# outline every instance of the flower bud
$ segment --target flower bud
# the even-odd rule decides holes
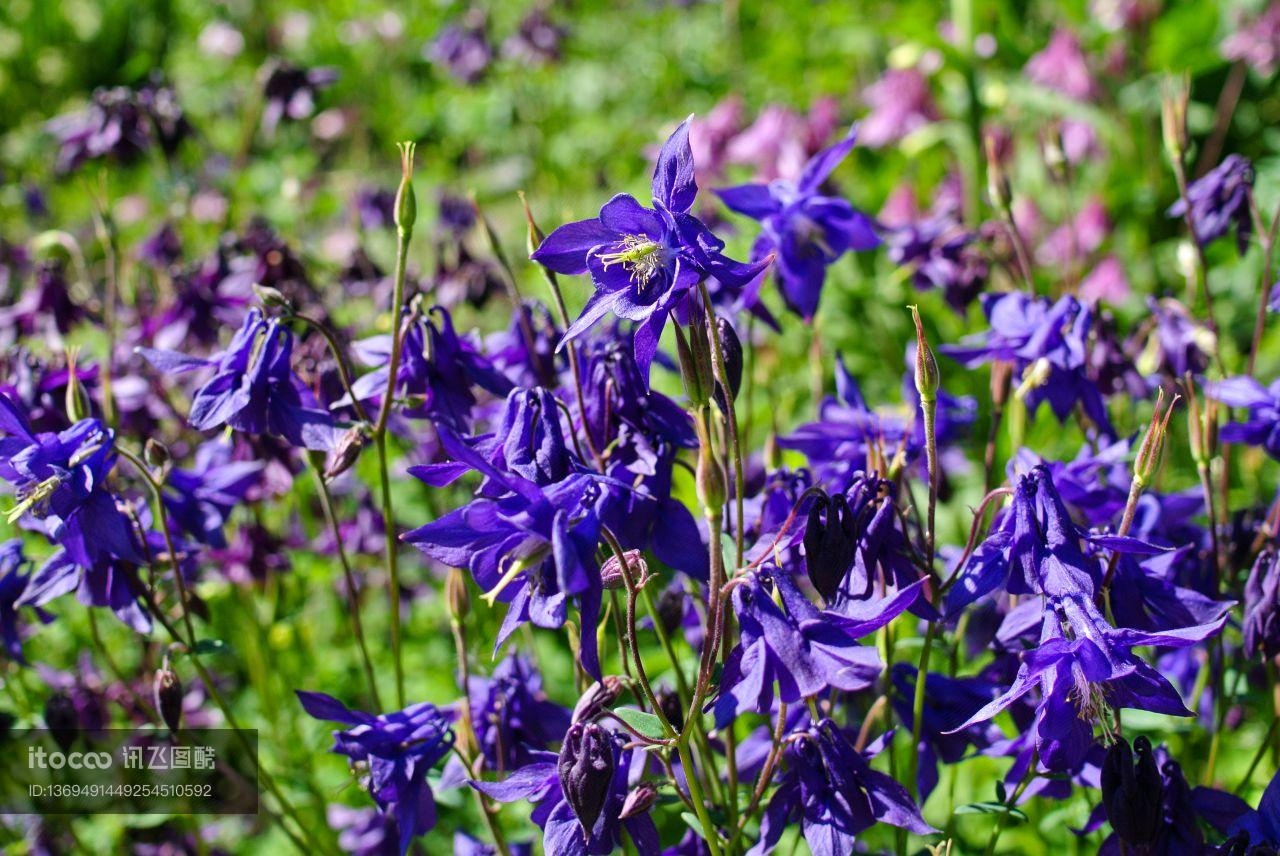
[[[589,837],[608,797],[616,765],[615,746],[612,736],[598,724],[577,722],[571,726],[566,735],[557,763],[557,772],[565,800],[580,823],[585,836]]]
[[[723,358],[725,371],[730,388],[730,400],[736,400],[742,384],[744,358],[742,344],[733,326],[727,319],[716,317],[716,324],[720,350]],[[723,387],[717,380],[714,393],[715,399],[722,413],[729,412]]]
[[[605,676],[602,681],[595,682],[587,689],[576,704],[572,714],[572,721],[576,723],[593,720],[612,705],[620,697],[623,687],[621,679],[616,676]]]
[[[931,402],[936,400],[937,391],[940,387],[940,375],[936,360],[925,334],[917,307],[913,305],[909,307],[915,328],[917,343],[915,361],[914,382],[922,402]]]
[[[396,195],[394,211],[394,221],[398,231],[403,235],[411,232],[416,220],[416,198],[412,184],[412,177],[416,144],[411,141],[397,143],[401,154],[402,176]]]
[[[619,589],[625,587],[624,569],[616,554],[608,557],[601,567],[601,575],[603,587],[607,589]],[[647,563],[639,550],[626,550],[623,554],[633,582],[638,588],[648,579],[648,568]]]
[[[679,588],[666,588],[658,598],[657,607],[658,619],[667,637],[671,637],[680,626],[684,617],[685,597],[685,592]]]
[[[1179,163],[1183,161],[1188,144],[1187,127],[1187,111],[1190,93],[1187,78],[1185,76],[1178,78],[1171,78],[1166,81],[1162,94],[1161,110],[1163,143],[1170,159]]]
[[[252,286],[252,290],[255,296],[264,307],[270,309],[277,309],[289,314],[293,313],[294,308],[291,302],[285,294],[278,289],[255,282]]]
[[[470,610],[470,599],[466,584],[464,572],[458,568],[452,568],[447,575],[445,585],[445,597],[448,610],[452,621],[460,622],[466,618]]]
[[[542,244],[546,237],[542,229],[538,226],[524,193],[522,191],[518,194],[522,203],[527,224],[526,247],[530,257],[538,247]]]
[[[172,734],[179,731],[183,706],[183,687],[177,675],[166,662],[156,673],[154,683],[154,701],[163,721]]]
[[[669,689],[662,689],[657,694],[658,704],[663,714],[672,727],[678,732],[683,730],[684,722],[684,708],[677,693]]]
[[[65,692],[59,691],[50,696],[45,705],[43,713],[45,724],[55,741],[65,754],[73,745],[80,731],[79,715],[75,703]]]
[[[1070,178],[1069,162],[1065,153],[1060,127],[1054,126],[1042,135],[1041,140],[1042,155],[1049,175],[1052,180],[1060,184],[1067,182]]]
[[[719,511],[724,504],[726,497],[726,490],[724,476],[719,465],[714,459],[706,445],[703,445],[700,450],[695,477],[697,497],[704,510],[709,513],[713,510]]]
[[[357,425],[350,428],[341,436],[324,469],[324,478],[326,482],[330,482],[354,466],[368,439],[364,426]]]
[[[1011,191],[1010,184],[1001,159],[998,152],[998,141],[993,135],[986,135],[985,140],[985,148],[987,164],[988,192],[992,205],[1001,212],[1007,212],[1011,210]]]
[[[166,445],[153,437],[146,439],[143,450],[143,457],[148,466],[154,469],[162,469],[170,463],[171,455]]]
[[[1134,464],[1134,475],[1136,480],[1143,485],[1149,484],[1159,464],[1167,435],[1169,421],[1178,399],[1176,395],[1162,415],[1161,410],[1164,398],[1163,389],[1158,389],[1155,407],[1149,427],[1139,447]]]
[[[1146,737],[1140,736],[1134,742],[1132,751],[1126,739],[1119,738],[1109,749],[1104,759],[1101,774],[1102,802],[1107,816],[1117,836],[1132,847],[1146,845],[1155,841],[1163,820],[1163,784],[1150,743]]]
[[[89,417],[91,413],[91,403],[87,392],[80,381],[76,365],[77,353],[75,349],[67,350],[68,379],[65,397],[65,408],[69,421],[76,422]]]
[[[619,815],[621,821],[637,815],[644,814],[655,804],[658,794],[656,786],[650,782],[642,782],[630,791],[625,799]]]
[[[803,538],[808,575],[813,586],[828,604],[832,602],[853,565],[858,545],[857,522],[844,494],[829,497],[823,492],[810,508]]]

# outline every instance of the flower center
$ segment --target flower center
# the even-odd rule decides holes
[[[1101,724],[1105,735],[1110,735],[1110,706],[1106,697],[1106,688],[1104,684],[1089,681],[1081,668],[1077,665],[1073,665],[1074,686],[1067,697],[1076,704],[1079,719]]]
[[[666,261],[663,245],[645,236],[627,235],[619,242],[621,249],[614,252],[598,255],[605,270],[613,264],[621,264],[629,273],[631,282],[643,289],[664,266]]]

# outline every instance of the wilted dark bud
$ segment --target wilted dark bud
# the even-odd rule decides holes
[[[143,453],[144,460],[152,469],[162,469],[171,462],[171,455],[166,445],[155,438],[148,438],[144,444]]]
[[[609,556],[601,567],[601,575],[603,587],[607,589],[619,589],[625,587],[625,582],[623,566],[616,554]],[[638,586],[643,584],[648,578],[648,568],[647,563],[639,550],[625,550],[623,555],[633,583]]]
[[[658,619],[664,631],[668,637],[672,636],[682,623],[685,609],[685,593],[677,588],[666,588],[659,597],[657,604]]]
[[[68,381],[65,396],[65,407],[68,418],[73,423],[89,417],[91,413],[91,406],[89,397],[78,376],[76,361],[77,354],[75,348],[67,351],[68,375]]]
[[[330,482],[354,466],[368,439],[364,426],[357,425],[350,428],[341,436],[328,461],[324,471],[325,481]]]
[[[645,813],[655,804],[658,794],[656,786],[649,782],[642,782],[628,793],[619,815],[620,821]]]
[[[448,573],[445,584],[445,595],[447,607],[452,620],[460,622],[470,613],[470,599],[466,584],[464,572],[458,568],[452,568]]]
[[[657,694],[657,698],[660,709],[672,727],[678,732],[683,730],[684,722],[684,709],[679,698],[678,694],[669,689],[662,689]]]
[[[565,799],[582,827],[585,836],[589,836],[603,808],[609,792],[615,768],[615,745],[610,734],[598,724],[577,722],[571,726],[566,735],[557,763],[557,772]]]
[[[42,715],[46,726],[63,752],[67,752],[74,743],[80,731],[79,716],[74,702],[66,693],[59,691],[52,695],[47,701]]]
[[[623,687],[621,679],[616,676],[605,676],[602,681],[595,682],[587,689],[576,704],[572,714],[572,721],[576,723],[589,721],[594,719],[607,709],[620,697]]]
[[[914,382],[922,402],[931,402],[936,400],[937,391],[940,387],[940,375],[935,356],[927,340],[917,306],[909,306],[915,328],[917,343],[915,361]]]
[[[816,591],[830,604],[854,563],[858,544],[856,520],[844,494],[837,494],[831,498],[822,493],[810,508],[803,538],[808,575]]]
[[[255,296],[264,307],[270,309],[280,310],[287,314],[291,314],[294,309],[293,305],[286,295],[279,289],[254,282],[251,287]]]
[[[1132,751],[1126,739],[1119,738],[1109,749],[1103,763],[1101,774],[1102,801],[1107,817],[1118,837],[1130,845],[1138,846],[1152,843],[1158,834],[1163,818],[1163,784],[1149,739],[1140,736],[1134,742]]]
[[[733,326],[727,319],[716,317],[716,324],[721,354],[723,358],[725,373],[730,387],[731,399],[736,401],[742,382],[744,361],[742,344]],[[723,413],[728,413],[728,408],[722,385],[717,381],[714,394],[718,406]]]
[[[412,184],[412,177],[416,144],[410,141],[397,144],[401,154],[402,176],[395,199],[394,220],[398,231],[403,235],[411,232],[416,220],[416,198]]]
[[[178,732],[181,721],[183,705],[183,687],[177,674],[166,664],[156,672],[154,683],[154,701],[163,721],[172,733]]]

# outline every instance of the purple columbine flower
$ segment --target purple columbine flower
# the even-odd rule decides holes
[[[436,810],[433,795],[427,780],[428,771],[450,752],[454,739],[447,716],[430,703],[418,703],[398,712],[377,716],[350,709],[331,696],[321,693],[297,690],[296,694],[307,713],[316,719],[342,723],[352,728],[334,732],[335,744],[331,751],[348,757],[353,764],[367,764],[368,775],[365,784],[381,812],[393,818],[399,827],[399,853],[403,856],[415,837],[425,834],[436,824]]]
[[[456,333],[449,312],[442,307],[433,307],[429,312],[412,316],[404,335],[401,359],[397,370],[396,397],[411,402],[402,412],[408,417],[427,418],[456,431],[466,431],[470,428],[472,409],[477,401],[471,387],[478,386],[496,395],[506,395],[514,386],[472,342]],[[392,336],[382,335],[357,342],[355,350],[362,361],[377,368],[353,382],[353,392],[359,400],[379,402],[387,389]]]
[[[663,329],[671,312],[691,309],[690,293],[701,281],[713,277],[728,287],[739,288],[748,284],[769,265],[768,259],[745,265],[723,255],[724,243],[690,213],[697,194],[693,160],[688,137],[690,119],[685,119],[666,142],[659,157],[652,182],[653,208],[646,208],[629,194],[618,194],[602,207],[599,218],[566,224],[553,231],[530,257],[556,273],[577,275],[589,272],[597,290],[566,334],[566,340],[580,335],[608,312],[636,323],[634,346],[637,364],[646,380]]]
[[[1243,255],[1247,249],[1253,226],[1249,201],[1255,176],[1253,164],[1241,155],[1233,154],[1226,157],[1219,166],[1190,184],[1187,190],[1187,198],[1178,200],[1166,211],[1169,217],[1183,217],[1190,201],[1190,216],[1196,241],[1203,247],[1226,234],[1234,224],[1239,254]]]
[[[423,53],[426,58],[460,82],[469,85],[478,83],[483,77],[493,60],[493,49],[488,36],[487,17],[481,9],[476,8],[468,11],[462,20],[446,25],[424,49]]]
[[[888,775],[872,769],[865,754],[857,749],[847,734],[827,718],[790,736],[784,755],[786,770],[780,777],[778,788],[768,802],[761,821],[760,839],[747,856],[762,856],[772,851],[787,828],[799,823],[804,837],[814,856],[840,856],[854,852],[856,837],[880,821],[925,836],[937,831],[925,821],[905,788]]]
[[[536,8],[521,19],[516,33],[511,36],[503,43],[502,50],[504,55],[518,60],[528,65],[541,65],[557,62],[561,55],[561,44],[567,33],[566,29],[552,20],[543,8]]]
[[[1018,394],[1024,398],[1028,411],[1034,413],[1041,403],[1047,401],[1058,420],[1064,424],[1078,404],[1097,427],[1110,436],[1114,432],[1101,394],[1088,375],[1089,335],[1094,322],[1094,312],[1069,294],[1051,303],[1048,299],[1031,297],[1022,292],[983,295],[982,306],[991,328],[954,346],[943,346],[939,349],[968,368],[990,361],[1004,361],[1012,364]]]
[[[761,222],[762,232],[753,245],[751,257],[754,263],[776,255],[779,286],[787,306],[810,323],[817,310],[827,268],[846,252],[872,249],[880,244],[871,219],[843,198],[822,193],[824,182],[855,145],[857,128],[855,124],[842,141],[821,151],[808,161],[797,180],[778,179],[766,184],[758,183],[720,189],[714,191],[730,209]]]
[[[227,546],[223,530],[232,509],[244,500],[249,491],[258,483],[264,464],[258,461],[237,461],[233,459],[233,445],[221,438],[202,443],[196,451],[192,469],[171,468],[165,481],[163,497],[165,507],[182,533],[209,547],[221,549]]]
[[[83,111],[54,118],[45,126],[60,142],[55,170],[61,174],[69,173],[91,159],[109,158],[125,164],[136,161],[157,141],[166,154],[171,154],[191,131],[173,90],[161,84],[152,83],[136,91],[125,87],[102,88],[95,90],[87,107]]]
[[[18,663],[25,663],[22,651],[22,632],[18,622],[18,610],[31,578],[30,562],[25,558],[22,539],[15,538],[0,543],[0,648]],[[46,623],[52,619],[37,608],[37,615]]]
[[[939,215],[883,230],[889,259],[896,264],[911,267],[914,286],[920,290],[940,289],[950,307],[961,313],[980,295],[988,280],[989,264],[977,245],[978,234],[966,229],[949,215]]]
[[[11,523],[23,517],[65,550],[69,560],[86,569],[103,557],[116,557],[141,562],[130,528],[105,482],[116,461],[114,432],[95,419],[83,419],[61,433],[34,433],[16,403],[6,395],[0,395],[0,478],[15,486],[17,503],[7,517]]]
[[[337,69],[322,67],[303,69],[284,62],[277,62],[272,65],[264,83],[263,96],[265,101],[261,121],[261,128],[268,139],[274,137],[277,128],[283,120],[302,121],[311,117],[315,110],[315,99],[320,91],[329,87],[338,79]]]
[[[1205,395],[1232,408],[1248,409],[1247,419],[1242,422],[1232,422],[1222,427],[1220,434],[1222,441],[1262,447],[1273,458],[1280,460],[1280,378],[1264,388],[1255,378],[1247,376],[1238,376],[1207,384]]]
[[[1268,542],[1259,553],[1252,567],[1244,589],[1244,607],[1243,630],[1245,653],[1251,657],[1261,655],[1268,658],[1280,655],[1280,569],[1277,565],[1277,548],[1274,542]]]
[[[534,760],[499,782],[471,781],[471,786],[502,803],[526,800],[534,804],[531,820],[544,830],[543,844],[546,853],[558,856],[607,856],[621,847],[624,830],[641,856],[658,856],[660,849],[658,832],[647,809],[621,818],[630,784],[641,775],[649,756],[641,750],[622,752],[615,735],[607,735],[608,745],[598,750],[612,753],[612,777],[602,785],[602,803],[597,818],[586,833],[564,791],[558,769],[558,757],[551,752],[536,753]]]
[[[839,612],[818,610],[798,589],[786,573],[770,573],[767,568],[747,573],[733,588],[733,606],[741,628],[740,641],[727,658],[714,710],[717,723],[722,728],[743,711],[767,712],[772,706],[776,681],[780,699],[791,705],[831,687],[851,692],[871,686],[883,668],[875,648],[858,644],[858,639],[879,629],[913,604],[921,592],[919,583],[907,586],[888,599],[852,602]],[[776,604],[771,593],[776,590],[784,606]]]
[[[532,761],[534,753],[549,749],[552,744],[561,740],[570,724],[570,712],[564,707],[549,700],[542,690],[542,677],[524,655],[514,654],[501,661],[490,677],[474,676],[469,679],[468,690],[475,731],[479,748],[485,759],[486,769],[504,772],[524,766]]]
[[[217,373],[194,394],[189,422],[197,430],[211,430],[225,425],[250,434],[268,434],[279,437],[295,446],[318,450],[331,450],[337,439],[337,432],[328,411],[320,409],[314,395],[291,369],[291,358],[294,340],[291,332],[275,319],[266,320],[258,309],[252,309],[226,350],[207,359],[148,348],[139,348],[138,352],[159,370],[170,374],[214,367]]]

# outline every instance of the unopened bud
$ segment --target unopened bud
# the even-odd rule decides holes
[[[658,795],[657,787],[650,782],[643,782],[630,791],[625,799],[618,819],[623,820],[646,813],[656,802]]]
[[[714,459],[705,443],[700,450],[695,477],[697,497],[706,513],[719,513],[726,499],[726,490],[724,476],[719,465]]]
[[[620,697],[623,687],[621,679],[616,676],[605,676],[603,680],[595,682],[587,689],[576,704],[572,714],[572,721],[576,723],[593,720],[611,706]]]
[[[1142,485],[1149,484],[1158,466],[1162,454],[1173,409],[1179,399],[1176,395],[1162,414],[1161,410],[1164,398],[1163,388],[1157,391],[1156,405],[1147,431],[1139,447],[1134,465],[1134,477]]]
[[[1218,430],[1218,408],[1216,400],[1210,398],[1202,404],[1193,381],[1188,377],[1184,383],[1188,404],[1188,436],[1193,459],[1198,467],[1207,467],[1211,459],[1216,455]]]
[[[80,380],[77,368],[77,352],[74,348],[67,351],[68,379],[65,397],[65,407],[68,418],[73,423],[88,418],[91,414],[91,404],[88,394]]]
[[[330,482],[354,466],[368,438],[364,426],[357,425],[350,428],[340,437],[336,446],[326,465],[324,472],[325,481]]]
[[[183,687],[177,675],[166,663],[161,669],[157,670],[154,682],[154,701],[162,720],[172,733],[179,732],[183,707]]]
[[[522,203],[527,225],[526,248],[530,256],[542,244],[546,236],[535,220],[525,194],[521,191],[518,195]]]
[[[716,326],[721,354],[723,358],[725,372],[730,389],[729,400],[736,400],[742,384],[744,361],[743,348],[740,340],[733,326],[727,319],[716,317]],[[722,413],[728,413],[727,402],[722,384],[717,380],[715,387],[715,399]]]
[[[412,184],[412,177],[416,144],[410,141],[397,144],[401,154],[402,175],[400,184],[397,191],[394,210],[394,221],[398,231],[403,235],[410,233],[415,223],[417,210],[415,193]]]
[[[280,310],[291,315],[294,308],[292,303],[286,295],[279,289],[254,282],[251,287],[255,296],[265,308]]]
[[[1120,738],[1109,748],[1103,761],[1101,776],[1102,805],[1117,837],[1130,846],[1143,848],[1156,840],[1163,822],[1163,782],[1151,745],[1146,737],[1140,736],[1134,742],[1132,750],[1126,740]]]
[[[987,165],[988,193],[993,206],[1002,212],[1009,212],[1011,208],[1011,187],[1001,159],[998,152],[998,140],[993,136],[988,134],[985,138],[985,146]]]
[[[840,492],[830,498],[823,492],[810,508],[803,537],[807,572],[812,585],[828,604],[832,602],[854,564],[859,541],[856,518],[848,504],[847,497]]]
[[[603,587],[607,589],[619,589],[625,587],[626,582],[622,563],[616,554],[608,557],[601,567],[601,576]],[[648,577],[648,565],[639,550],[627,550],[622,554],[626,561],[626,569],[629,570],[632,581],[637,587],[642,586]]]
[[[65,754],[73,745],[80,731],[79,715],[74,702],[65,692],[59,691],[50,696],[45,705],[43,713],[43,719],[54,740]]]
[[[166,445],[155,438],[148,438],[144,445],[143,452],[144,461],[153,469],[162,469],[170,463],[171,455]]]
[[[459,622],[466,618],[470,610],[470,599],[465,578],[465,574],[460,568],[451,568],[446,578],[445,589],[446,604],[452,620]]]
[[[917,306],[911,305],[910,309],[916,333],[916,348],[914,382],[922,402],[935,402],[940,383],[940,375],[935,356],[927,340]]]
[[[570,728],[565,737],[557,763],[557,773],[565,800],[581,825],[585,835],[589,836],[608,799],[616,765],[616,746],[610,733],[596,723],[575,722]]]
[[[1061,135],[1061,128],[1055,125],[1045,132],[1041,138],[1042,155],[1049,175],[1056,182],[1061,184],[1069,181],[1069,162],[1066,156]]]
[[[1190,93],[1187,77],[1169,78],[1163,87],[1161,107],[1162,131],[1163,142],[1167,153],[1171,160],[1179,163],[1183,161],[1188,146],[1187,125],[1187,111]]]

